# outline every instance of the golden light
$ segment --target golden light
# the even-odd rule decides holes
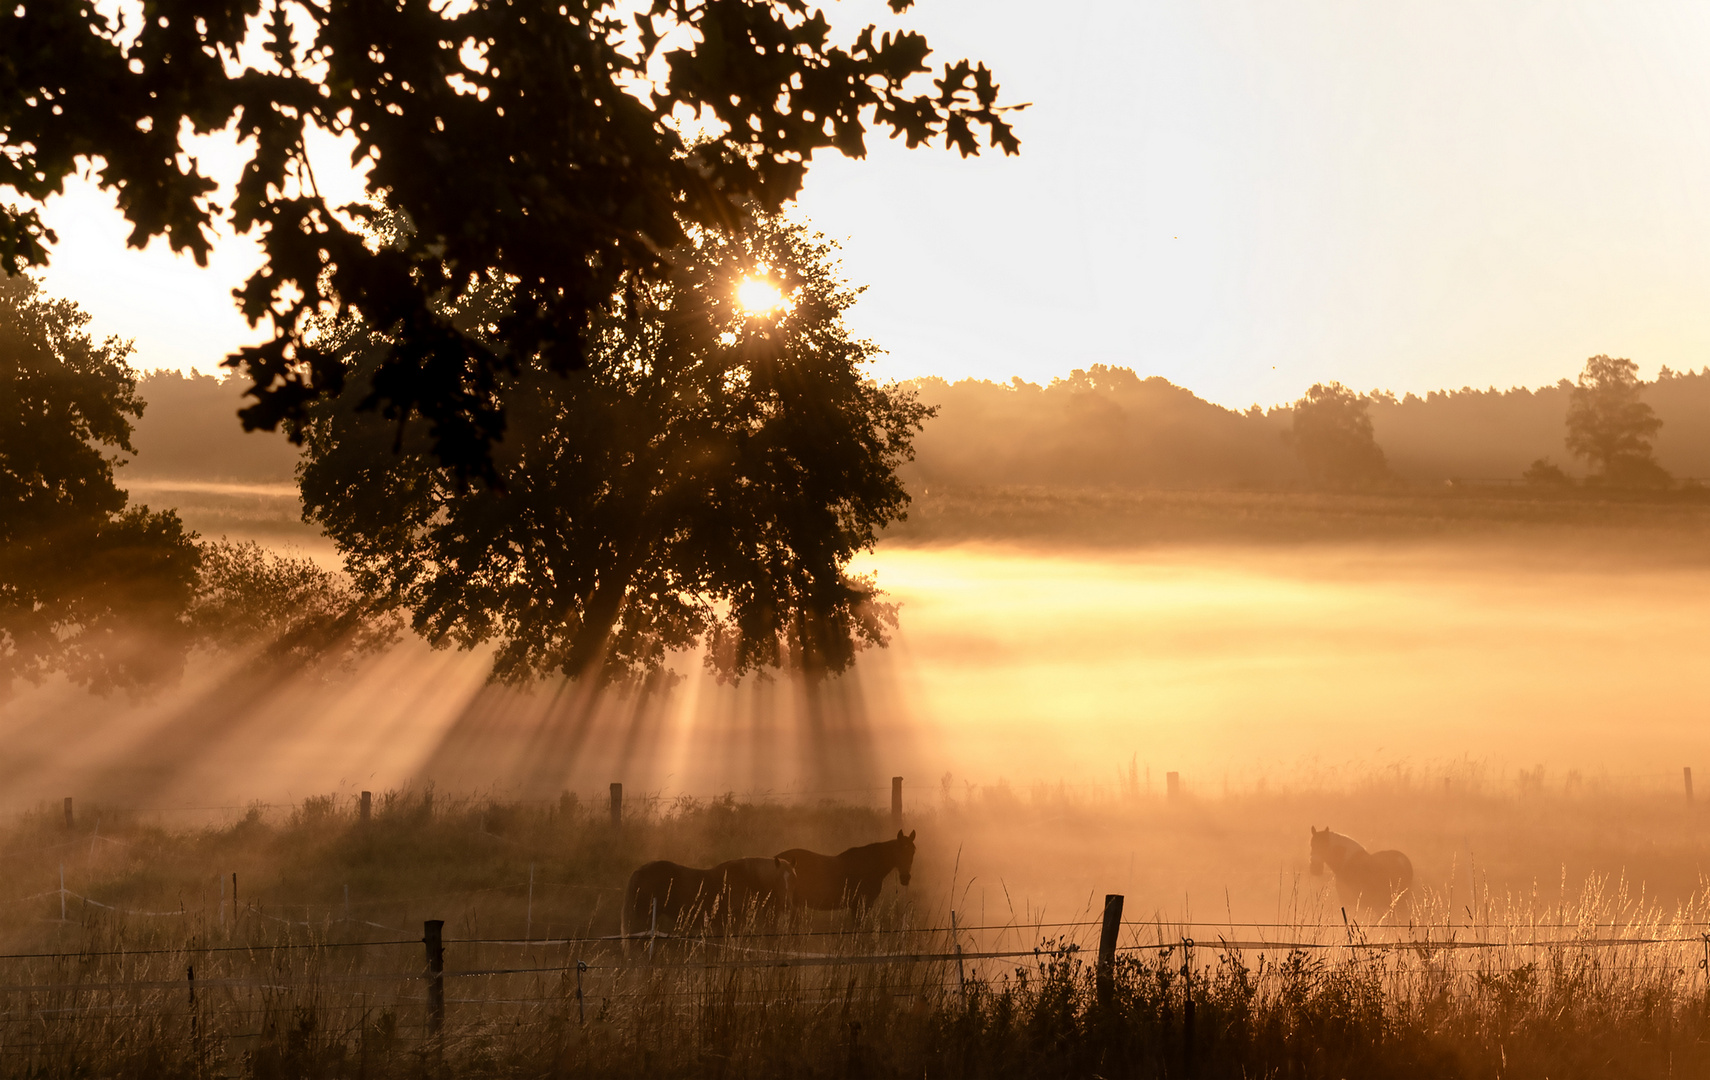
[[[787,302],[779,288],[771,282],[761,278],[746,278],[738,285],[737,296],[739,305],[750,315],[764,314],[786,306]]]

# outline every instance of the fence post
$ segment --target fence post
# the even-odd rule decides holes
[[[428,970],[429,1031],[432,1036],[437,1037],[442,1033],[445,1011],[443,973],[444,967],[444,955],[442,938],[443,920],[425,920],[424,925],[424,940]]]
[[[1171,771],[1166,773],[1167,791],[1167,796],[1169,801],[1176,801],[1180,793],[1180,777],[1178,772]]]
[[[531,862],[529,873],[527,909],[525,920],[525,940],[532,940],[532,896],[534,887],[535,869],[535,864]]]
[[[1114,962],[1119,935],[1124,899],[1123,894],[1106,894],[1097,963],[1097,982],[1101,998],[1108,997],[1113,985]]]
[[[622,782],[612,782],[610,786],[610,818],[612,827],[617,828],[622,826],[623,787]]]
[[[586,1021],[583,988],[583,973],[589,969],[588,963],[579,959],[576,963],[576,996],[578,1008],[579,1022],[584,1025]]]
[[[363,790],[360,794],[359,815],[359,821],[366,824],[371,821],[372,811],[372,792]]]
[[[196,1074],[200,1077],[202,1070],[202,1057],[199,1018],[195,982],[194,965],[187,965],[188,996],[193,1057]]]
[[[894,828],[901,829],[903,819],[902,794],[903,776],[893,776],[891,782],[891,809]]]
[[[967,1009],[967,1003],[964,962],[960,945],[956,911],[951,910],[950,915],[953,943],[953,950],[956,958],[958,978],[959,996],[962,1009],[965,1013]]]
[[[1183,965],[1181,969],[1184,994],[1183,1025],[1183,1050],[1184,1076],[1191,1078],[1196,1074],[1195,1047],[1195,1005],[1193,997],[1191,979],[1192,975],[1191,954],[1194,944],[1193,938],[1184,938],[1182,942],[1183,954]]]
[[[66,796],[63,803],[65,828],[70,829],[74,827],[74,820],[73,797]]]
[[[1689,765],[1683,768],[1685,794],[1686,800],[1689,804],[1693,802],[1694,798],[1692,775],[1692,770]]]

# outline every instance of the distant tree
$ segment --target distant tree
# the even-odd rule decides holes
[[[1308,475],[1316,482],[1330,487],[1358,487],[1382,483],[1389,475],[1384,453],[1375,441],[1368,400],[1338,382],[1314,384],[1294,406],[1291,435],[1294,446]]]
[[[1544,458],[1535,459],[1521,476],[1530,485],[1542,487],[1571,487],[1574,481],[1558,466]]]
[[[409,610],[416,631],[437,644],[496,642],[495,675],[511,680],[551,672],[624,676],[660,670],[668,651],[704,643],[709,666],[730,677],[764,665],[840,671],[863,644],[882,643],[895,615],[847,565],[909,501],[895,473],[928,412],[908,393],[875,385],[860,372],[876,347],[849,335],[841,316],[857,295],[837,278],[829,244],[777,219],[763,219],[743,236],[692,228],[668,281],[640,282],[602,309],[589,330],[584,368],[564,376],[545,357],[523,358],[495,386],[512,404],[506,438],[495,449],[495,477],[464,482],[456,468],[440,461],[426,432],[360,409],[357,394],[325,402],[311,410],[300,477],[306,515],[326,529],[364,593]],[[348,320],[328,330],[328,343],[361,381],[384,377],[392,340]],[[512,298],[496,285],[460,300],[438,315],[477,341],[501,322]],[[772,311],[747,311],[738,304],[738,282],[760,274],[776,285],[786,303]]]
[[[344,577],[303,556],[267,550],[254,542],[232,542],[224,538],[202,544],[202,564],[189,616],[200,644],[218,650],[251,650],[262,659],[286,667],[308,667],[330,658],[346,663],[394,644],[402,627],[399,617],[361,596]]]
[[[385,354],[360,390],[362,405],[424,426],[434,463],[493,479],[492,447],[505,433],[508,388],[520,366],[565,373],[586,367],[585,333],[615,291],[659,285],[691,228],[735,235],[750,205],[774,212],[797,194],[816,151],[863,157],[869,133],[882,132],[912,147],[940,140],[964,155],[1019,148],[990,70],[965,59],[929,67],[930,46],[917,32],[834,34],[823,12],[802,0],[402,0],[381,4],[312,0],[152,0],[138,7],[32,0],[0,8],[0,183],[28,199],[23,209],[0,205],[0,269],[45,264],[53,237],[34,208],[88,162],[134,228],[128,242],[140,247],[156,236],[205,262],[218,226],[255,234],[265,259],[240,292],[241,308],[267,339],[230,359],[254,381],[245,425],[272,429],[345,383],[345,356],[316,336],[324,317],[355,313],[388,336]],[[416,227],[402,246],[374,249],[349,219],[375,210],[332,206],[319,190],[306,146],[315,130],[339,136],[364,172],[370,197],[406,211]],[[233,198],[219,200],[185,138],[233,126],[246,159]],[[479,335],[445,317],[496,280],[508,284]],[[913,0],[887,0],[892,14],[907,11]]]
[[[1641,387],[1636,364],[1628,359],[1599,355],[1589,358],[1571,393],[1566,418],[1566,446],[1571,452],[1588,460],[1601,482],[1621,486],[1651,487],[1669,485],[1673,480],[1653,459],[1650,439],[1663,426],[1649,405],[1640,400]]]
[[[111,338],[97,345],[83,329],[90,318],[70,302],[41,298],[32,278],[0,276],[0,693],[20,677],[35,681],[56,670],[96,690],[150,685],[177,675],[193,636],[184,615],[195,586],[200,553],[174,513],[127,506],[128,496],[115,482],[116,451],[131,452],[131,420],[141,414],[127,343]]]

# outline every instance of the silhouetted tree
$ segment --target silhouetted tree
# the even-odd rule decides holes
[[[232,358],[255,381],[245,426],[272,428],[345,384],[347,355],[317,337],[327,313],[352,313],[386,334],[386,347],[364,372],[361,406],[426,427],[429,454],[456,474],[497,478],[490,457],[521,370],[582,370],[591,318],[622,288],[644,293],[666,279],[688,229],[729,233],[740,228],[748,205],[772,212],[797,195],[811,155],[826,148],[860,158],[870,127],[917,146],[938,139],[967,156],[987,146],[1019,150],[989,69],[962,59],[926,86],[928,43],[917,33],[862,30],[848,46],[834,44],[825,15],[801,0],[501,0],[362,2],[358,0],[150,0],[140,18],[116,16],[104,5],[32,0],[0,9],[0,185],[38,201],[57,191],[79,161],[99,161],[96,182],[117,193],[137,247],[158,236],[205,262],[218,216],[240,233],[256,229],[266,259],[239,293],[245,316],[272,329],[270,339]],[[304,146],[310,128],[347,139],[372,195],[407,213],[414,226],[404,244],[375,249],[322,198]],[[232,125],[250,154],[225,211],[182,139]],[[34,210],[0,207],[0,266],[44,264],[52,237]],[[480,293],[491,317],[478,335],[448,316]],[[704,121],[705,141],[691,148],[680,131],[688,117]],[[888,0],[892,12],[906,12],[913,0]]]
[[[1544,458],[1535,459],[1521,476],[1528,484],[1541,487],[1571,487],[1574,481],[1558,466]]]
[[[1571,393],[1566,419],[1566,446],[1571,452],[1588,460],[1602,482],[1623,486],[1667,486],[1673,481],[1652,456],[1651,438],[1663,426],[1649,405],[1640,400],[1641,385],[1636,364],[1628,359],[1599,355],[1589,358]]]
[[[333,657],[345,663],[395,643],[402,624],[396,613],[383,610],[357,592],[345,578],[304,556],[270,551],[253,542],[234,542],[224,539],[201,544],[202,558],[196,593],[189,614],[199,641],[212,649],[252,649],[260,659],[290,667],[306,667]]]
[[[426,433],[360,409],[352,394],[316,406],[304,431],[308,454],[300,473],[305,511],[336,543],[363,591],[409,609],[416,630],[435,643],[497,642],[495,674],[511,680],[546,672],[619,675],[659,669],[668,651],[704,643],[712,667],[732,677],[757,666],[791,664],[814,670],[841,670],[864,643],[882,643],[893,614],[846,565],[908,503],[894,468],[907,457],[926,412],[909,393],[877,386],[860,373],[875,347],[848,335],[841,315],[857,295],[836,277],[830,245],[799,227],[764,218],[742,236],[692,226],[669,281],[637,280],[596,314],[587,338],[585,367],[561,377],[543,355],[519,359],[494,385],[512,404],[506,438],[494,448],[495,477],[462,483],[456,468],[437,461]],[[496,285],[460,298],[439,316],[475,340],[496,332],[514,298]],[[348,321],[327,334],[358,380],[385,377],[390,340]],[[788,299],[787,307],[761,314],[738,307],[736,286],[745,276],[764,273]]]
[[[1368,400],[1338,382],[1313,385],[1293,407],[1291,437],[1303,466],[1314,481],[1332,487],[1355,487],[1380,483],[1389,476],[1384,456],[1374,437]]]
[[[43,299],[29,276],[0,277],[0,692],[19,677],[35,681],[56,670],[96,689],[145,685],[176,675],[193,636],[184,614],[195,585],[200,552],[174,513],[127,506],[128,496],[114,482],[115,451],[130,451],[131,421],[144,407],[135,395],[135,375],[126,361],[131,346],[112,337],[96,345],[83,329],[89,318],[71,302]]]

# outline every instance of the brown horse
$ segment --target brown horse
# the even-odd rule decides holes
[[[834,910],[846,907],[857,912],[875,903],[890,872],[896,869],[901,886],[909,885],[915,849],[915,832],[903,833],[899,830],[895,839],[851,848],[833,857],[802,849],[789,849],[777,857],[793,862],[796,872],[795,905],[819,910]]]
[[[1413,880],[1413,866],[1406,855],[1396,850],[1369,852],[1352,838],[1327,829],[1321,830],[1311,829],[1310,872],[1318,876],[1327,865],[1335,877],[1339,897],[1343,906],[1364,908],[1380,916],[1391,913],[1405,917],[1409,910],[1409,896]]]
[[[752,857],[726,861],[706,870],[664,861],[648,862],[633,872],[625,889],[620,928],[624,938],[648,932],[669,933],[697,925],[708,926],[716,920],[726,924],[780,910],[788,910],[797,875],[789,859]]]

